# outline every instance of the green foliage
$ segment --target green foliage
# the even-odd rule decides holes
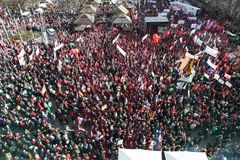
[[[15,40],[21,40],[21,38],[22,36],[22,40],[25,41],[30,40],[28,39],[33,39],[34,36],[34,39],[40,38],[41,36],[41,32],[37,32],[27,31],[21,31],[19,36],[19,34],[12,35],[14,36],[10,37],[13,38]],[[21,34],[21,37],[20,36]]]

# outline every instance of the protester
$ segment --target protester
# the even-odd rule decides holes
[[[47,26],[54,28],[59,32],[53,43],[46,44],[33,41],[25,44],[11,40],[1,39],[0,72],[1,85],[0,96],[1,109],[0,122],[1,128],[0,145],[2,153],[11,153],[12,157],[23,159],[97,159],[117,159],[118,147],[176,151],[188,148],[195,151],[204,150],[204,148],[199,147],[203,140],[210,137],[217,137],[213,142],[206,145],[206,151],[210,157],[219,148],[240,133],[239,118],[239,55],[236,51],[236,46],[228,43],[228,34],[225,25],[230,22],[212,20],[208,17],[198,18],[195,23],[187,19],[187,15],[181,12],[177,15],[171,10],[172,17],[171,24],[175,24],[180,20],[185,20],[184,24],[179,24],[175,28],[168,25],[164,33],[155,37],[159,38],[155,42],[151,36],[143,40],[144,35],[141,29],[145,15],[148,15],[147,10],[151,3],[142,7],[143,12],[138,14],[133,32],[125,32],[118,26],[113,26],[109,23],[98,23],[82,33],[72,32],[68,29],[74,25],[74,18],[63,12],[64,18],[59,18],[60,10],[42,16]],[[112,5],[101,5],[96,18],[111,17]],[[193,57],[182,70],[180,69],[186,57],[185,53],[191,54],[187,57]],[[217,56],[211,52],[203,51],[208,46],[217,50]],[[193,80],[188,83],[179,79],[193,76]],[[190,26],[194,23],[201,24],[200,28],[195,30]],[[198,136],[193,136],[192,130],[200,129]],[[159,7],[156,11],[163,10],[167,5]],[[32,17],[33,21],[37,21],[40,17]],[[202,45],[198,44],[197,38],[202,41]],[[223,85],[219,79],[224,80]],[[179,84],[184,86],[179,88]],[[209,63],[208,58],[213,64]]]

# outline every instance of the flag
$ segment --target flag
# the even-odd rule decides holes
[[[45,83],[42,88],[41,94],[42,94],[43,97],[46,92],[46,88]]]
[[[186,67],[190,59],[187,55],[183,60],[181,64],[179,69],[182,70]]]
[[[218,82],[222,84],[224,84],[224,81],[222,79],[218,79]]]
[[[179,19],[178,24],[184,24],[185,22],[185,20],[180,20]]]
[[[192,59],[186,70],[186,76],[189,76],[192,72],[193,65],[194,63],[194,59]]]
[[[59,72],[61,72],[62,68],[62,61],[60,59],[58,62],[58,66],[57,67]]]
[[[208,80],[210,76],[206,73],[204,73],[204,78],[205,76]]]
[[[127,53],[121,48],[117,45],[118,46],[116,46],[120,53],[124,56],[126,56]]]
[[[24,57],[24,56],[26,53],[24,49],[22,49],[18,56],[19,63],[21,66],[26,64]]]
[[[229,80],[230,78],[231,80],[231,75],[227,74],[224,74],[224,77]]]
[[[54,47],[54,61],[58,60],[57,59],[56,51],[62,48],[64,45],[62,42],[61,44],[56,47]]]
[[[142,42],[150,35],[148,34],[147,34],[142,38]]]
[[[196,22],[195,24],[191,24],[191,28],[195,30],[196,31],[197,26]]]
[[[36,53],[36,56],[38,56],[40,52],[38,45],[35,53]]]
[[[200,46],[202,46],[203,42],[200,38],[198,38],[197,34],[194,38],[194,42],[198,44]]]
[[[112,44],[114,44],[118,39],[120,35],[119,33],[116,38],[112,41]]]
[[[218,51],[213,49],[208,46],[207,46],[205,50],[206,53],[214,57],[218,57],[217,56]]]
[[[178,24],[171,24],[170,27],[175,28],[177,28]]]
[[[198,26],[195,28],[200,30],[202,26],[202,24],[198,24],[200,25],[196,25]]]
[[[210,59],[208,59],[207,62],[207,64],[215,70],[216,70],[217,66],[212,63]]]
[[[219,80],[220,76],[218,74],[214,74],[214,79]]]
[[[232,87],[232,84],[227,81],[227,82],[224,84],[230,88]]]

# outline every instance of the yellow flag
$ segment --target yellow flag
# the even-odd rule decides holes
[[[183,60],[181,64],[179,69],[182,71],[187,65],[190,59],[187,55]]]

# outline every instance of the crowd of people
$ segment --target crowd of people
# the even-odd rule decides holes
[[[157,44],[151,36],[144,36],[141,27],[148,8],[151,4],[147,2],[139,13],[132,32],[124,32],[120,26],[114,26],[110,23],[99,23],[83,32],[71,32],[69,28],[77,17],[70,17],[65,13],[67,18],[58,18],[60,11],[42,14],[46,25],[55,28],[58,33],[55,38],[55,43],[49,44],[41,43],[31,40],[24,44],[13,39],[4,39],[2,34],[0,48],[0,100],[1,107],[0,116],[0,154],[9,153],[15,159],[50,159],[112,160],[117,159],[119,147],[173,151],[179,151],[188,148],[195,151],[205,151],[211,158],[217,150],[240,134],[239,103],[239,52],[236,45],[230,44],[228,40],[230,35],[227,27],[231,22],[214,20],[207,16],[199,17],[191,21],[187,15],[181,12],[176,13],[171,10],[169,14],[170,23],[161,35]],[[109,6],[101,5],[98,16],[109,16]],[[199,147],[202,141],[213,136],[211,141],[203,147]],[[217,55],[206,52],[206,46],[217,51]],[[196,137],[192,135],[193,131],[201,128]],[[180,80],[193,76],[191,81],[187,82]],[[236,159],[240,156],[238,153],[234,153],[231,159]],[[198,29],[191,28],[192,24],[201,25]],[[186,57],[190,58],[189,62],[183,67]],[[37,21],[40,17],[33,17],[31,22]],[[5,18],[9,19],[6,23],[11,23],[9,18],[7,14]],[[178,24],[179,20],[184,20],[184,23]],[[198,43],[197,38],[203,43]],[[126,54],[121,54],[123,50]]]

